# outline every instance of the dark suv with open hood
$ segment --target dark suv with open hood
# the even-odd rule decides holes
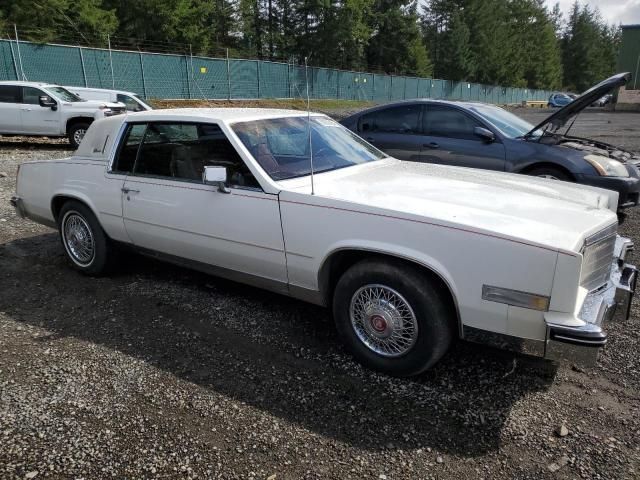
[[[573,123],[569,121],[585,108],[611,91],[627,83],[631,74],[624,73],[615,75],[593,87],[567,105],[555,112],[535,127],[513,114],[497,106],[481,103],[420,99],[398,102],[372,108],[344,119],[341,123],[388,154],[399,159],[527,174],[552,179],[569,181],[619,191],[618,210],[639,204],[640,180],[637,168],[640,164],[640,155],[603,142],[569,135]]]

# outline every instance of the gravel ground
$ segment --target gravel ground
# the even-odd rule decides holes
[[[640,361],[638,357],[640,304],[634,306],[631,320],[609,325],[610,340],[595,369],[586,369],[550,363],[461,342],[432,370],[412,380],[390,378],[361,368],[341,349],[327,310],[252,288],[134,256],[127,257],[116,275],[95,279],[80,276],[67,265],[54,230],[17,218],[9,204],[17,166],[24,161],[69,155],[65,142],[0,139],[0,479],[81,478],[359,479],[626,478],[640,478]],[[586,112],[575,126],[576,133],[597,133],[603,139],[640,149],[640,115]],[[640,241],[640,213],[632,212],[621,232]],[[517,111],[533,121],[541,112]]]

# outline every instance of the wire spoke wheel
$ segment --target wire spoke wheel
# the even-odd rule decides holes
[[[349,312],[351,324],[357,336],[364,345],[377,354],[386,357],[399,357],[409,352],[416,342],[418,334],[418,323],[414,311],[408,302],[400,293],[389,287],[377,284],[369,284],[358,289],[352,296]]]
[[[76,212],[70,211],[65,215],[62,225],[62,232],[64,245],[72,260],[80,266],[85,266],[90,265],[95,256],[95,240],[90,227],[84,218]]]

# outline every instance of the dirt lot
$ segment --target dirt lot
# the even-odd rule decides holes
[[[361,368],[341,349],[328,311],[279,296],[134,256],[127,257],[116,275],[97,279],[81,277],[67,266],[55,231],[17,218],[9,204],[18,164],[31,159],[68,156],[64,142],[0,140],[0,478],[85,478],[355,479],[640,478],[640,301],[634,307],[631,320],[609,325],[610,340],[596,368],[583,369],[552,364],[462,342],[458,343],[436,368],[413,380],[392,379]],[[640,115],[587,112],[581,116],[574,130],[640,150]],[[621,231],[640,242],[640,213],[632,213]],[[543,113],[517,110],[532,121]]]

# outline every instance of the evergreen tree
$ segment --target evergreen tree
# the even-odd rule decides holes
[[[575,2],[565,20],[558,4],[548,9],[545,0],[422,0],[322,0],[0,0],[0,30],[5,36],[11,34],[13,23],[17,24],[23,40],[64,41],[86,45],[103,45],[109,33],[115,46],[138,47],[148,50],[185,53],[191,45],[193,53],[220,56],[226,47],[236,57],[282,59],[301,63],[304,56],[311,56],[311,65],[353,69],[366,69],[398,74],[418,75],[502,85],[555,89],[566,88],[580,92],[614,72],[621,29],[604,23],[597,9]]]
[[[6,30],[13,31],[13,23],[24,33],[23,37],[37,41],[49,41],[74,38],[79,42],[95,43],[96,39],[114,32],[118,25],[118,19],[116,13],[111,9],[102,7],[101,0],[0,0],[0,25],[4,24],[3,36],[7,34]]]
[[[582,6],[576,1],[572,7],[562,40],[564,73],[564,85],[578,92],[582,92],[594,84],[615,72],[616,53],[619,41],[619,32],[617,28],[607,26],[602,20],[597,9],[592,9],[587,5]]]
[[[376,0],[372,19],[373,31],[367,51],[368,64],[370,68],[383,70],[388,73],[400,74],[429,75],[432,69],[427,50],[422,41],[421,34],[418,24],[417,7],[415,3],[406,4],[404,0]]]

